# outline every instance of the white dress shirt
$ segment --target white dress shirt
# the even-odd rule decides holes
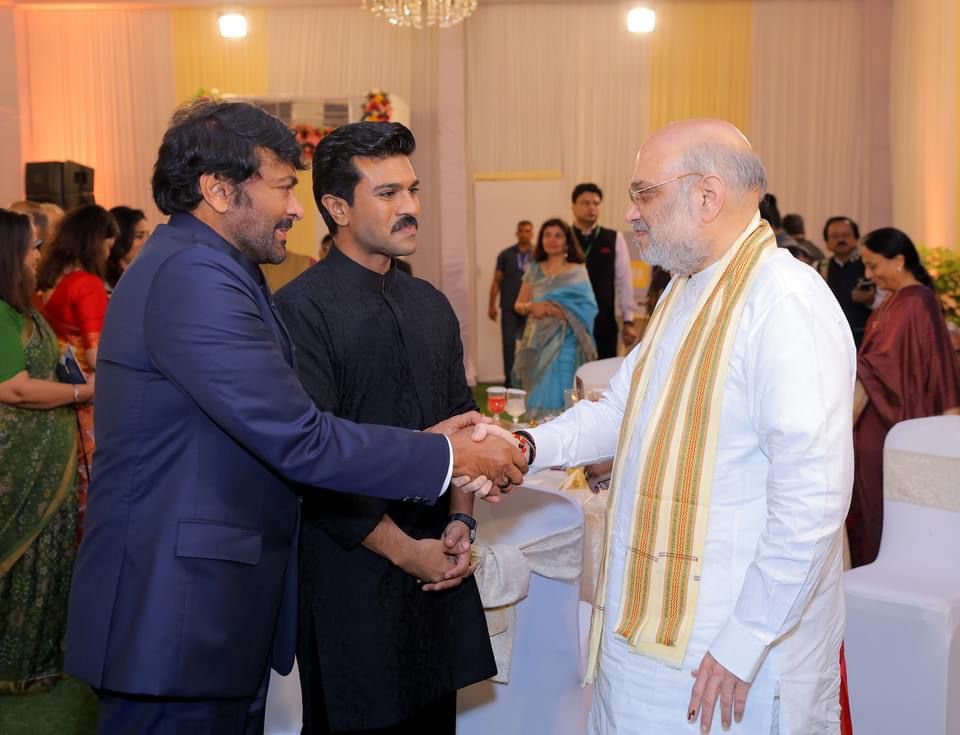
[[[624,321],[632,321],[634,317],[635,299],[633,288],[633,278],[630,254],[624,235],[618,231],[616,237],[614,269],[615,267],[615,293],[616,303]]]
[[[821,277],[783,250],[764,260],[749,292],[735,338],[723,398],[701,584],[690,643],[680,670],[634,652],[614,631],[619,620],[634,493],[638,483],[640,434],[625,439],[626,467],[614,517],[604,631],[589,730],[602,735],[688,735],[699,728],[686,722],[686,710],[694,681],[691,674],[708,650],[726,668],[751,684],[743,722],[733,724],[730,733],[810,735],[839,732],[839,651],[845,616],[842,582],[841,528],[850,500],[853,476],[852,399],[855,376],[855,349],[844,315]],[[598,403],[581,401],[563,416],[531,431],[537,446],[536,468],[591,463],[614,455],[637,354],[634,348]],[[653,358],[654,368],[637,426],[645,427],[679,346],[682,329],[716,265],[691,277]],[[721,729],[717,712],[713,730]]]

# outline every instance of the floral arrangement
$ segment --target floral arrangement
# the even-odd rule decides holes
[[[194,96],[195,100],[205,100],[213,102],[222,102],[223,100],[222,92],[217,88],[206,89],[201,87],[196,92]]]
[[[363,112],[363,121],[368,122],[387,122],[391,121],[392,111],[388,94],[378,89],[373,89],[367,94]]]
[[[303,161],[308,162],[312,160],[316,147],[322,139],[331,133],[335,128],[332,126],[316,127],[305,124],[294,124],[293,129],[302,151]]]
[[[919,247],[922,261],[932,279],[947,322],[960,329],[960,252],[941,248],[935,248]]]

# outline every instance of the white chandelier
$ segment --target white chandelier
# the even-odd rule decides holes
[[[377,15],[384,17],[393,26],[421,28],[429,26],[448,27],[460,22],[473,13],[477,6],[477,0],[362,0],[362,6]]]

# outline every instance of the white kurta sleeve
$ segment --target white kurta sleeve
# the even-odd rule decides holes
[[[633,287],[633,278],[630,255],[626,241],[622,233],[617,232],[615,250],[615,287],[616,297],[623,320],[632,321],[634,316],[635,302]]]
[[[534,471],[555,466],[574,466],[593,463],[610,458],[614,455],[629,393],[633,372],[640,349],[633,349],[623,362],[598,402],[581,400],[559,417],[530,430],[537,448],[536,462],[532,468]]]
[[[752,327],[746,343],[744,372],[748,410],[762,450],[770,462],[767,480],[767,512],[754,557],[748,568],[733,613],[708,649],[718,662],[741,679],[752,682],[770,646],[789,633],[800,621],[806,606],[826,572],[850,501],[853,481],[852,398],[855,375],[855,352],[846,322],[825,288],[784,289],[787,293],[776,301]]]

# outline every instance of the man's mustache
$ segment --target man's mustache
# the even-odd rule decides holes
[[[292,218],[285,218],[278,222],[274,229],[283,230],[288,230],[292,228],[294,221]]]
[[[411,226],[418,229],[419,228],[418,221],[413,215],[407,215],[400,218],[391,229],[392,234],[406,227]]]
[[[633,232],[638,233],[649,234],[649,226],[645,222],[639,221],[633,221]]]

